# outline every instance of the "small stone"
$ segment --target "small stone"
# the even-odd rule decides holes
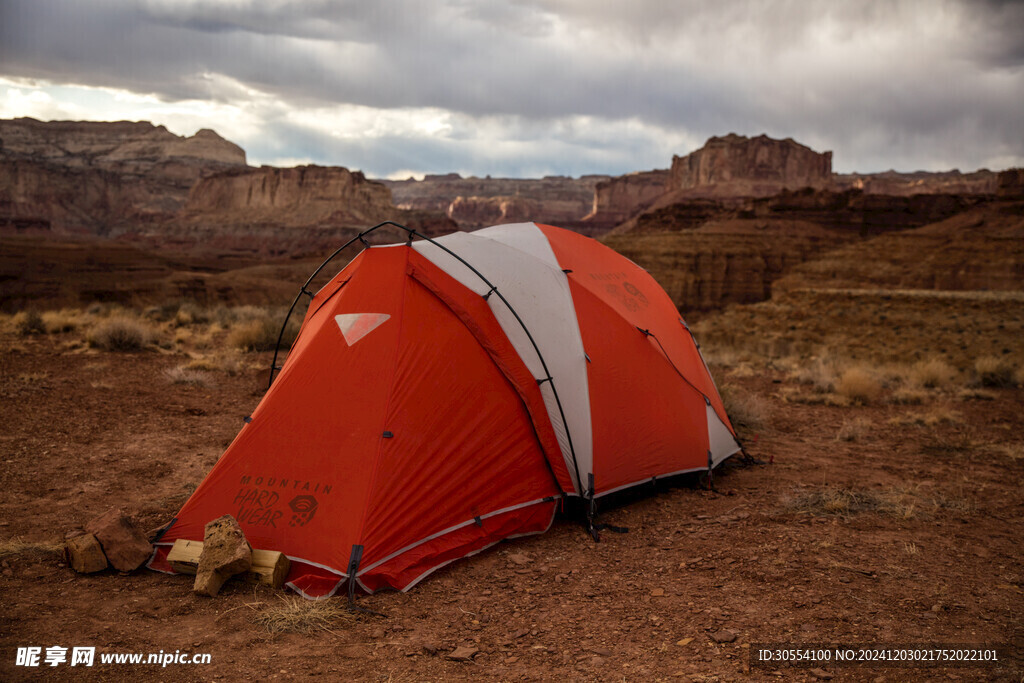
[[[823,680],[829,680],[833,678],[833,675],[819,668],[812,668],[809,673],[816,678]]]
[[[937,613],[941,612],[943,608],[941,604],[935,604],[931,607],[931,611]]]
[[[734,642],[737,638],[737,634],[727,629],[724,629],[711,633],[710,636],[715,642],[722,643],[729,643]]]
[[[511,554],[508,556],[508,560],[513,563],[522,566],[530,563],[531,559],[524,554]]]
[[[676,642],[677,647],[678,646],[683,646],[687,645],[692,642],[693,642],[694,638],[692,637],[686,637]]]
[[[446,659],[454,661],[470,661],[479,651],[478,649],[466,646],[459,646],[445,657]]]
[[[147,561],[152,553],[152,547],[142,531],[120,509],[113,509],[95,518],[86,525],[86,531],[92,534],[100,544],[106,558],[115,569],[125,572],[133,571]]]
[[[590,659],[590,664],[596,667],[603,666],[606,660],[600,656],[596,655]]]
[[[660,588],[656,588],[651,591],[651,596],[656,597],[660,597],[665,595],[665,593],[664,589]]]

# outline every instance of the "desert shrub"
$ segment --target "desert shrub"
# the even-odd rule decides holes
[[[914,383],[927,388],[936,388],[952,384],[957,376],[957,371],[938,357],[926,360],[920,361],[913,366],[910,373],[910,378]]]
[[[64,309],[59,311],[49,311],[42,314],[43,323],[47,333],[53,334],[57,333],[74,332],[79,326],[78,312]]]
[[[726,412],[735,429],[739,431],[754,432],[765,427],[770,415],[770,407],[768,401],[757,395],[732,385],[724,385],[720,392]]]
[[[227,345],[247,351],[269,351],[274,350],[280,333],[283,316],[273,316],[264,309],[256,309],[260,314],[250,318],[248,312],[232,325],[227,337]],[[281,340],[281,349],[290,348],[298,333],[300,322],[294,315],[290,320]]]
[[[962,415],[958,412],[945,407],[939,406],[932,409],[926,412],[908,412],[901,416],[897,416],[889,419],[889,424],[898,425],[910,425],[930,427],[934,427],[942,424],[958,424],[962,422]]]
[[[90,346],[110,351],[128,352],[140,350],[153,341],[156,335],[154,330],[148,325],[137,319],[122,315],[109,318],[96,325],[89,333],[88,340]]]
[[[210,376],[205,372],[201,370],[193,368],[188,365],[180,365],[167,370],[164,373],[172,383],[207,388],[211,386],[212,382]]]
[[[1007,359],[991,356],[984,356],[977,359],[974,365],[978,380],[982,386],[991,387],[1007,387],[1014,386],[1016,367]]]
[[[811,385],[816,392],[825,393],[833,391],[835,387],[838,361],[830,356],[816,359],[811,363],[800,367],[792,376],[798,383]]]
[[[929,393],[919,388],[909,387],[901,387],[892,392],[890,396],[890,402],[895,404],[910,405],[919,405],[925,402],[929,397]]]
[[[33,334],[41,334],[46,332],[44,321],[40,313],[34,310],[28,310],[19,312],[13,316],[12,321],[18,334],[25,336]]]
[[[864,368],[855,366],[844,371],[840,376],[836,384],[836,392],[856,402],[865,404],[870,403],[878,398],[882,390],[881,383],[871,372]]]

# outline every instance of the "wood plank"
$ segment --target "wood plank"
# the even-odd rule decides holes
[[[283,586],[291,564],[288,559],[283,553],[276,551],[253,549],[252,554],[252,568],[242,575],[244,580],[251,583],[257,583],[278,588]],[[177,539],[167,557],[168,562],[175,571],[179,573],[195,575],[197,571],[199,560],[203,547],[203,542],[181,539]]]

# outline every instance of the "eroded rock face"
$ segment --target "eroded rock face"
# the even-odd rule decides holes
[[[998,176],[996,193],[1000,198],[1007,199],[1015,199],[1024,198],[1024,168],[1013,168],[999,173]]]
[[[668,170],[654,170],[633,173],[599,182],[595,188],[592,211],[583,220],[598,228],[609,229],[625,221],[648,207],[655,200],[667,191],[670,174]]]
[[[162,126],[155,126],[148,122],[112,122],[64,121],[42,122],[29,117],[10,120],[0,120],[0,145],[5,155],[19,155],[71,167],[90,167],[123,172],[146,173],[161,165],[176,161],[180,163],[190,161],[231,166],[246,166],[245,150],[208,129],[203,129],[190,137],[175,135]],[[173,167],[166,169],[169,176],[182,171]]]
[[[762,135],[753,138],[732,134],[721,137],[711,137],[703,147],[683,157],[673,156],[669,189],[684,190],[705,186],[738,183],[746,186],[737,192],[753,197],[776,192],[782,189],[796,189],[804,187],[824,187],[832,180],[831,152],[819,153],[790,139],[778,140]]]
[[[227,223],[274,223],[286,227],[306,226],[330,223],[339,224],[365,224],[391,217],[395,211],[388,188],[379,182],[367,180],[362,173],[339,167],[324,167],[311,165],[291,168],[261,167],[226,171],[202,179],[191,189],[185,209],[189,218],[210,222]]]
[[[88,233],[106,235],[126,224],[150,223],[167,219],[182,208],[193,184],[202,176],[229,168],[245,167],[245,152],[210,130],[202,130],[190,137],[182,137],[146,122],[42,122],[27,118],[10,120],[0,120],[0,227],[20,232]]]

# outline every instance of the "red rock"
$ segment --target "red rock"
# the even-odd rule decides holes
[[[112,509],[87,523],[86,531],[94,536],[99,542],[105,555],[111,566],[120,571],[133,571],[147,561],[152,553],[152,546],[142,531],[120,509]]]
[[[448,659],[455,661],[470,661],[479,651],[478,649],[466,646],[459,646],[445,657]]]

